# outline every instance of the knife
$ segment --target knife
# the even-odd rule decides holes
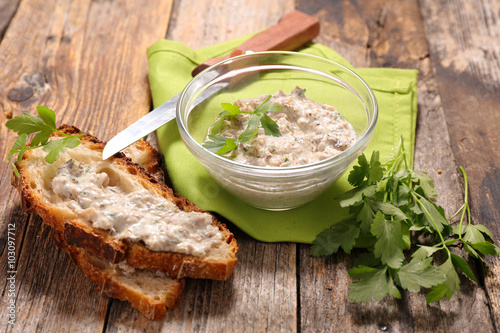
[[[277,24],[257,34],[246,41],[226,56],[211,59],[196,67],[192,72],[192,76],[196,76],[200,72],[221,61],[249,52],[272,51],[292,51],[309,42],[317,36],[319,32],[319,21],[315,18],[297,10],[295,10],[283,16]],[[103,160],[108,158],[154,131],[176,117],[176,105],[181,93],[179,93],[119,133],[106,143],[103,152]],[[200,102],[204,99],[209,97],[223,87],[213,87],[215,88],[204,92],[203,96],[198,97],[197,101]]]

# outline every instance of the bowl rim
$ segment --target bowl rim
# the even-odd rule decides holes
[[[327,168],[335,164],[340,163],[351,155],[358,153],[365,144],[372,136],[378,120],[378,103],[374,93],[368,84],[355,72],[349,68],[337,62],[320,56],[292,51],[265,51],[261,52],[250,52],[223,60],[207,68],[194,77],[183,89],[177,102],[176,109],[176,114],[177,124],[180,135],[188,149],[189,145],[205,157],[231,167],[233,169],[259,174],[288,175],[291,173],[295,174],[299,172],[312,171],[323,168]],[[212,152],[205,148],[196,140],[192,136],[189,132],[185,123],[181,115],[181,106],[182,102],[186,97],[187,92],[195,83],[197,79],[206,73],[232,61],[251,56],[271,56],[275,55],[296,56],[314,59],[332,64],[339,67],[353,76],[365,87],[369,95],[373,110],[373,116],[366,130],[363,134],[352,146],[338,154],[317,162],[301,165],[281,167],[267,166],[259,166],[241,163],[231,160]],[[298,67],[309,68],[306,66],[296,66]],[[197,159],[199,158],[191,152]]]

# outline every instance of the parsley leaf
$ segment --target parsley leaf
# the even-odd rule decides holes
[[[270,101],[270,95],[252,112],[242,112],[236,104],[225,103],[221,103],[221,107],[225,110],[218,114],[218,118],[210,127],[208,139],[203,142],[202,146],[215,153],[220,155],[231,151],[237,149],[240,143],[248,143],[257,133],[260,125],[266,134],[278,137],[282,135],[276,122],[269,117],[265,112],[277,112],[283,110],[280,105]],[[221,132],[224,127],[226,119],[240,115],[241,114],[250,114],[250,117],[245,128],[239,136],[235,139],[231,138],[227,138],[217,133]]]
[[[453,253],[451,253],[451,257],[453,265],[460,268],[464,274],[466,274],[467,277],[473,281],[477,281],[472,271],[465,260],[461,257]]]
[[[224,111],[220,113],[218,117],[220,117],[214,123],[211,127],[210,132],[210,134],[215,134],[219,132],[223,129],[226,115],[229,114],[227,111]]]
[[[261,126],[262,126],[266,134],[278,137],[282,135],[276,122],[270,118],[270,117],[265,114],[263,114],[260,119]]]
[[[364,185],[349,191],[340,197],[341,201],[340,202],[341,207],[346,207],[354,205],[362,201],[366,198],[369,198],[375,195],[376,191],[376,187],[377,186],[373,185],[368,186]]]
[[[7,127],[20,135],[23,134],[31,134],[43,130],[55,130],[46,124],[40,119],[28,112],[23,112],[22,116],[17,116],[7,121],[6,124]]]
[[[360,205],[359,206],[360,208],[356,215],[356,220],[360,222],[360,228],[364,233],[368,233],[370,231],[370,227],[372,223],[375,216],[375,215],[371,207],[367,202],[364,202]]]
[[[318,256],[330,255],[337,252],[340,246],[346,253],[350,253],[360,232],[359,227],[351,220],[343,220],[331,226],[331,228],[327,229],[320,233],[313,243],[311,250],[311,255]]]
[[[376,202],[375,205],[380,211],[387,215],[392,215],[395,219],[400,221],[408,219],[408,218],[404,212],[400,209],[394,205],[388,202]]]
[[[483,225],[474,225],[470,224],[470,225],[463,226],[462,230],[460,231],[458,226],[453,229],[453,232],[457,234],[463,235],[463,239],[468,242],[476,243],[481,242],[485,242],[486,240],[485,235],[489,239],[493,239],[491,232]]]
[[[271,96],[270,94],[254,111],[253,113],[258,115],[262,115],[266,112],[277,112],[282,110],[281,106],[278,104],[274,103],[270,100]]]
[[[374,247],[374,253],[376,257],[381,258],[382,263],[394,268],[398,268],[402,265],[404,258],[403,250],[405,246],[402,236],[401,226],[401,222],[399,221],[386,220],[382,214],[377,214],[376,218],[373,221],[371,228],[371,233],[376,236],[377,240]]]
[[[400,298],[401,296],[391,279],[388,278],[387,273],[387,267],[379,268],[375,268],[364,266],[360,266],[350,270],[348,273],[351,277],[359,280],[352,283],[349,287],[349,299],[350,299],[356,302],[369,302],[372,298],[379,301],[383,299],[389,292],[393,297]]]
[[[221,103],[221,105],[225,111],[229,114],[234,116],[235,115],[241,114],[241,110],[239,108],[236,104],[225,103]]]
[[[475,243],[468,243],[471,247],[485,255],[498,255],[499,249],[497,246],[491,243],[487,242],[477,242]]]
[[[37,112],[39,116],[45,124],[46,125],[50,128],[55,131],[57,129],[56,122],[56,117],[54,112],[48,108],[44,106],[37,106]]]
[[[370,166],[364,154],[363,154],[358,157],[357,163],[358,161],[358,165],[353,166],[353,170],[349,173],[348,180],[351,185],[358,187],[362,185],[367,174],[370,168]]]
[[[453,295],[456,291],[458,296],[460,289],[460,282],[459,277],[453,265],[451,256],[446,262],[438,267],[445,277],[445,281],[431,288],[431,291],[427,295],[426,299],[427,303],[437,302],[438,301],[445,297],[449,300]]]
[[[444,282],[446,278],[444,274],[436,267],[432,265],[432,258],[423,259],[423,260],[414,258],[410,263],[404,265],[397,271],[396,278],[399,285],[403,288],[411,292],[420,292],[421,287],[429,288]]]
[[[213,152],[218,154],[222,154],[236,149],[237,144],[234,139],[228,138],[224,136],[215,134],[211,134],[207,136],[211,139],[202,143],[203,147]]]
[[[82,142],[76,137],[72,136],[69,136],[62,139],[50,141],[43,146],[43,151],[48,153],[45,159],[48,163],[52,163],[56,161],[60,153],[64,151],[66,147],[70,148],[74,148]]]
[[[450,228],[450,227],[444,215],[443,211],[438,208],[435,203],[431,202],[429,199],[422,196],[415,192],[413,194],[417,202],[423,210],[423,216],[425,220],[427,225],[442,233],[445,227]]]
[[[17,116],[6,122],[6,127],[15,132],[19,135],[8,155],[8,160],[12,166],[16,176],[20,177],[16,164],[12,161],[12,157],[17,154],[17,162],[20,163],[24,152],[32,149],[41,148],[48,153],[45,158],[48,163],[52,163],[58,158],[59,154],[65,150],[65,147],[74,148],[82,142],[77,138],[84,134],[72,136],[58,130],[56,126],[56,117],[54,112],[50,109],[44,106],[37,106],[37,112],[40,118],[38,118],[32,114],[25,112],[21,116]],[[55,131],[64,137],[61,139],[56,139],[49,141],[49,137]],[[36,133],[28,147],[27,142],[27,136]]]
[[[435,191],[433,179],[429,176],[417,173],[418,172],[413,172],[411,173],[412,181],[419,184],[420,185],[427,196],[436,197],[437,195],[436,191]]]
[[[418,249],[412,255],[413,258],[423,260],[431,256],[436,252],[440,250],[440,248],[433,246],[428,246],[420,245]]]
[[[243,132],[240,135],[238,139],[240,143],[245,143],[249,141],[257,134],[260,121],[260,116],[257,115],[253,113],[248,121],[247,126]]]
[[[14,143],[13,147],[9,152],[8,156],[8,160],[12,166],[15,174],[19,179],[20,175],[19,172],[15,164],[12,160],[12,156],[17,153],[18,153],[18,155],[17,162],[20,163],[23,155],[27,148],[26,145],[27,138],[27,134],[23,133],[18,137]]]

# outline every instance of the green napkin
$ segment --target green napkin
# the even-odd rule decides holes
[[[348,212],[340,207],[336,197],[351,188],[347,181],[348,171],[322,195],[313,201],[299,208],[280,212],[271,212],[254,208],[237,199],[219,186],[185,147],[180,137],[175,120],[157,130],[160,148],[165,158],[166,167],[175,191],[192,201],[204,210],[219,213],[255,239],[268,242],[288,241],[292,242],[311,243],[318,233],[346,216]],[[326,46],[316,43],[312,43],[298,51],[324,57],[342,64],[352,69],[364,79],[375,93],[379,106],[379,120],[373,138],[365,153],[369,157],[373,150],[379,150],[382,162],[390,157],[401,136],[405,138],[406,149],[409,153],[411,162],[413,157],[417,108],[416,93],[417,71],[385,68],[363,68],[355,69],[344,59]],[[154,107],[158,106],[181,91],[192,78],[191,73],[195,66],[210,58],[221,56],[228,53],[244,41],[247,37],[204,48],[196,51],[179,42],[159,40],[148,48],[149,77]]]

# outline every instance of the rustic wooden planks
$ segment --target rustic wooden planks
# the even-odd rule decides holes
[[[22,0],[0,2],[0,78],[0,115],[2,123],[23,111],[33,112],[35,105],[44,104],[53,108],[60,119],[107,139],[150,109],[145,50],[155,40],[165,37],[199,48],[254,32],[274,24],[282,15],[295,7],[319,18],[321,22],[319,41],[335,49],[355,66],[419,68],[418,103],[419,107],[415,167],[429,171],[436,181],[440,204],[451,214],[462,200],[463,190],[458,164],[465,167],[469,177],[473,220],[488,225],[498,242],[500,210],[499,136],[500,82],[500,4],[495,0],[385,1],[340,0],[206,1],[55,1]],[[347,299],[349,279],[347,272],[352,266],[353,256],[338,255],[325,259],[310,258],[309,246],[292,244],[265,244],[254,241],[231,225],[240,246],[239,263],[233,277],[225,282],[198,280],[188,281],[181,305],[160,321],[149,321],[127,303],[109,299],[95,292],[94,287],[57,247],[38,217],[24,215],[19,204],[19,197],[10,186],[10,168],[4,160],[14,139],[2,124],[0,128],[1,167],[0,172],[0,212],[3,222],[0,227],[0,266],[7,267],[7,231],[9,223],[15,222],[18,324],[13,331],[109,331],[218,332],[233,331],[330,332],[496,331],[500,317],[500,294],[498,284],[500,261],[490,259],[490,267],[478,268],[479,284],[463,280],[461,297],[427,306],[423,295],[403,295],[403,299],[356,305]],[[7,318],[7,271],[1,270],[2,296],[0,303],[0,318]]]
[[[147,76],[146,47],[165,35],[173,1],[27,1],[20,1],[16,10],[16,0],[4,5],[14,14],[0,45],[0,115],[1,119],[0,138],[1,171],[0,188],[2,224],[0,229],[2,246],[1,265],[2,294],[6,296],[7,260],[7,223],[15,223],[15,235],[17,266],[16,289],[17,324],[13,331],[103,331],[109,299],[94,291],[94,287],[60,250],[56,248],[47,228],[43,227],[39,218],[21,213],[19,196],[10,185],[11,169],[5,159],[15,139],[4,125],[8,118],[19,115],[22,111],[35,112],[35,105],[46,105],[54,109],[59,121],[73,124],[106,140],[150,110],[150,97]],[[13,329],[6,325],[9,297],[2,297],[0,313],[3,327]]]

